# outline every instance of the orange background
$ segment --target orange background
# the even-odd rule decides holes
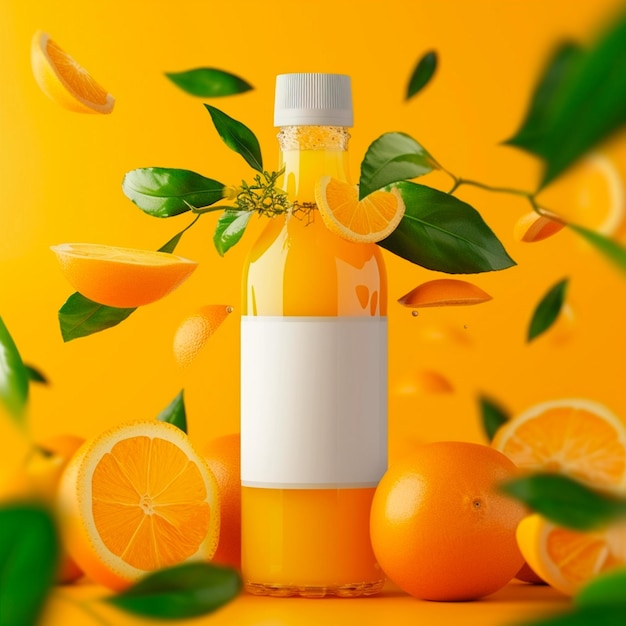
[[[296,71],[329,71],[352,75],[356,118],[351,141],[351,168],[355,182],[366,146],[383,132],[398,130],[414,135],[450,172],[484,182],[533,190],[541,168],[532,156],[499,144],[517,130],[538,74],[556,42],[568,37],[587,43],[623,3],[612,0],[453,1],[431,2],[400,0],[345,2],[314,0],[135,2],[114,0],[104,3],[61,1],[31,4],[13,0],[0,3],[0,190],[0,313],[27,363],[38,366],[52,382],[49,386],[32,385],[29,425],[35,438],[68,431],[87,437],[128,419],[153,419],[184,387],[190,436],[200,447],[212,437],[238,429],[240,272],[246,252],[264,224],[254,218],[242,242],[221,259],[213,248],[212,236],[216,215],[205,216],[183,239],[176,252],[201,263],[191,278],[168,298],[139,310],[115,329],[63,344],[56,313],[71,292],[48,246],[64,242],[88,242],[156,249],[188,223],[189,215],[159,221],[139,211],[121,192],[123,173],[141,166],[185,167],[232,185],[253,174],[241,158],[222,144],[200,99],[182,93],[162,73],[209,65],[236,73],[254,84],[255,91],[211,102],[252,128],[260,139],[267,168],[277,161],[276,131],[271,127],[275,74]],[[520,244],[513,239],[513,224],[531,208],[521,199],[463,187],[457,195],[478,209],[518,264],[514,269],[469,278],[493,296],[493,301],[476,307],[422,310],[417,318],[394,301],[419,283],[438,275],[385,253],[390,285],[389,327],[390,437],[391,462],[417,441],[456,439],[484,442],[476,397],[487,393],[514,413],[542,400],[578,396],[601,402],[625,419],[626,397],[623,392],[626,296],[624,277],[568,230],[540,244]],[[30,69],[30,40],[36,29],[44,29],[117,98],[111,116],[80,115],[63,110],[39,91]],[[201,305],[213,303],[232,304],[235,309],[190,369],[179,371],[172,355],[172,337],[181,320]],[[568,300],[575,315],[529,345],[524,336],[534,307],[547,289],[563,277],[570,277]],[[418,58],[430,48],[439,51],[439,67],[433,82],[415,98],[404,103],[405,86]],[[19,461],[27,444],[7,419],[0,421],[1,482]],[[576,175],[546,193],[546,206],[566,214],[575,203]],[[415,372],[432,369],[451,382],[453,393],[434,393],[415,383]],[[601,148],[626,178],[626,139],[623,135]],[[420,181],[447,190],[450,181],[434,173]],[[399,624],[412,605],[405,597],[397,606]],[[288,618],[249,623],[300,623],[298,615]],[[501,623],[514,617],[503,600]],[[500,623],[497,613],[481,623]]]

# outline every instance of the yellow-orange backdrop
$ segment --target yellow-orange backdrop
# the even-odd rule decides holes
[[[49,246],[56,243],[82,241],[155,249],[189,222],[188,215],[161,221],[144,215],[121,194],[121,178],[129,169],[154,165],[192,169],[231,184],[252,172],[221,143],[200,100],[182,93],[163,74],[207,65],[237,73],[255,85],[252,92],[212,102],[251,127],[260,138],[268,166],[277,158],[271,108],[275,74],[294,71],[330,71],[352,75],[356,118],[351,147],[354,178],[366,146],[384,131],[400,130],[415,136],[452,172],[489,183],[532,189],[538,180],[539,164],[534,158],[499,143],[517,130],[535,80],[554,44],[567,36],[586,43],[622,3],[612,1],[414,1],[402,0],[339,2],[335,0],[200,1],[110,2],[54,1],[36,4],[5,0],[0,5],[0,190],[0,312],[27,362],[38,367],[50,378],[50,386],[33,386],[29,423],[36,438],[68,430],[87,437],[124,420],[154,417],[184,387],[191,435],[197,443],[238,428],[240,273],[244,256],[262,224],[256,219],[241,243],[221,259],[210,241],[216,216],[207,216],[185,236],[177,251],[201,263],[192,278],[168,298],[138,311],[118,328],[64,344],[57,324],[57,311],[72,291],[60,272]],[[435,274],[386,254],[390,286],[390,427],[392,460],[415,441],[454,439],[484,441],[476,401],[478,393],[488,393],[514,412],[546,399],[579,395],[604,403],[625,419],[624,370],[626,281],[603,259],[568,231],[535,246],[515,242],[512,233],[515,220],[529,209],[522,200],[465,188],[458,195],[478,208],[519,264],[513,269],[472,278],[495,298],[480,307],[428,310],[415,317],[394,300]],[[118,100],[111,116],[78,115],[61,109],[37,88],[30,69],[29,46],[35,29],[43,29],[90,71]],[[228,303],[236,308],[190,370],[178,371],[170,348],[177,324],[197,307],[207,303]],[[568,297],[575,319],[527,345],[524,336],[532,310],[545,291],[562,277],[571,277]],[[406,83],[417,59],[428,49],[437,49],[441,63],[434,81],[412,101],[403,102]],[[452,383],[453,393],[398,392],[407,374],[423,368],[438,372]],[[18,433],[5,419],[0,424],[1,480],[24,451]],[[551,207],[567,211],[575,181],[571,180],[551,196]],[[604,148],[626,177],[624,137]],[[432,175],[432,184],[444,188],[449,182]]]

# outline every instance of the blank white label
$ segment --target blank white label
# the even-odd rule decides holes
[[[242,482],[244,486],[274,488],[376,487],[387,466],[387,323],[385,317],[289,317],[243,316],[241,326],[241,408]]]

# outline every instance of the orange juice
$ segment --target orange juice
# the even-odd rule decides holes
[[[324,125],[285,125],[280,131],[282,186],[296,205],[293,212],[273,218],[251,251],[244,270],[243,292],[241,400],[242,424],[242,567],[245,586],[251,593],[319,597],[329,594],[351,596],[378,593],[385,579],[373,555],[369,535],[369,510],[375,487],[386,468],[387,427],[386,422],[387,337],[386,330],[386,278],[380,250],[375,244],[354,244],[328,232],[314,205],[314,183],[324,174],[347,180],[347,128]]]

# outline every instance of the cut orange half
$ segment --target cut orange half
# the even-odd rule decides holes
[[[168,294],[186,280],[197,266],[196,262],[168,253],[127,248],[99,244],[69,243],[51,247],[58,259],[65,277],[78,292],[96,302],[113,307],[130,308],[152,303]]]
[[[69,463],[60,482],[58,501],[61,534],[71,556],[92,580],[113,589],[123,589],[148,572],[190,560],[210,561],[216,549],[219,532],[219,501],[217,484],[205,461],[192,447],[185,433],[169,423],[157,421],[123,424],[85,443]]]
[[[603,405],[584,399],[565,399],[541,403],[514,417],[498,430],[491,445],[508,456],[520,469],[527,471],[545,471],[562,473],[597,487],[620,490],[626,488],[626,426]]]
[[[404,306],[413,308],[445,306],[472,305],[486,302],[492,299],[490,295],[477,286],[465,281],[456,279],[435,279],[421,284],[397,300]]]
[[[113,110],[114,98],[94,80],[90,73],[81,66],[69,55],[60,48],[45,32],[37,31],[33,38],[31,48],[31,62],[35,80],[44,93],[57,103],[66,108],[75,112],[90,113],[109,113]]]
[[[357,187],[328,176],[319,179],[315,187],[315,199],[325,225],[334,233],[348,240],[359,243],[378,242],[389,236],[399,224],[405,211],[405,205],[400,193],[396,188],[389,191],[378,190],[359,200]]]
[[[614,525],[599,531],[581,532],[559,527],[537,514],[533,514],[520,522],[517,531],[517,536],[519,548],[530,567],[546,582],[563,593],[572,596],[586,583],[603,573],[626,565],[626,524]]]

